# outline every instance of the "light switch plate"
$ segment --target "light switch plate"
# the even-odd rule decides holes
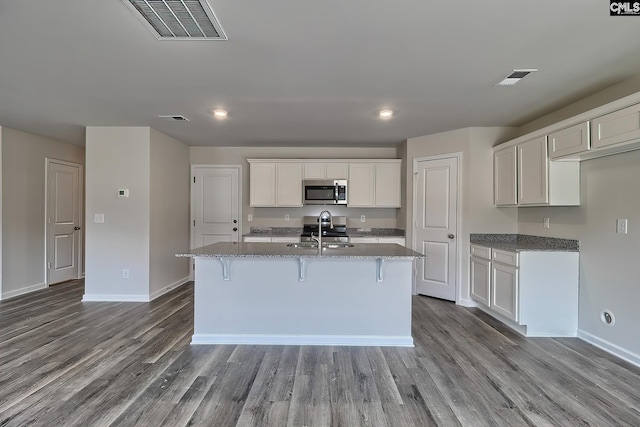
[[[627,226],[628,220],[625,218],[621,219],[617,219],[616,224],[616,233],[625,234],[627,234]]]
[[[94,213],[94,223],[104,223],[104,214],[100,214],[96,213],[95,215]]]

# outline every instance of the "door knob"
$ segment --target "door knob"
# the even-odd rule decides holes
[[[454,239],[455,237],[455,235],[453,234],[448,234],[447,238],[448,237],[450,239]]]
[[[73,230],[77,230],[76,231],[81,229],[82,228],[77,226],[73,228],[75,229]]]
[[[237,231],[238,229],[239,228],[235,227],[234,226],[233,231]]]
[[[237,223],[237,220],[234,219],[233,222],[234,224]]]

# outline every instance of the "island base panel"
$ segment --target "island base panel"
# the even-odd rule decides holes
[[[384,260],[382,264],[384,281],[379,282],[376,259],[350,259],[308,258],[304,264],[304,281],[299,280],[300,262],[295,258],[229,258],[224,264],[219,258],[197,257],[196,264],[195,302],[193,344],[233,344],[413,346],[411,335],[411,286],[413,261],[405,259]]]

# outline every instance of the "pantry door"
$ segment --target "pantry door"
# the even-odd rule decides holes
[[[416,282],[417,293],[451,301],[456,301],[456,289],[458,285],[458,213],[459,173],[460,153],[443,157],[436,157],[414,160],[414,240],[413,249],[426,255],[426,258],[417,261]]]
[[[241,166],[192,165],[191,218],[192,231],[191,236],[191,245],[192,249],[220,242],[238,242],[242,234],[241,225]]]

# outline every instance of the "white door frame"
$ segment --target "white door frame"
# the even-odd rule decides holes
[[[456,264],[455,271],[455,284],[456,294],[455,301],[457,305],[461,304],[461,286],[460,279],[462,276],[462,246],[460,237],[460,233],[462,220],[462,185],[463,179],[462,162],[463,152],[454,152],[445,154],[414,158],[412,171],[413,181],[413,197],[412,222],[411,226],[413,231],[412,236],[411,248],[417,251],[416,246],[416,230],[417,206],[417,187],[416,182],[418,163],[424,161],[440,160],[450,158],[455,158],[457,163],[458,175],[458,184],[456,202],[457,207],[456,222],[456,229],[455,234],[457,242]],[[416,269],[414,269],[413,294],[417,294],[416,285]]]
[[[227,169],[234,168],[238,170],[238,219],[238,236],[242,237],[242,231],[243,217],[242,213],[243,201],[242,196],[243,192],[242,165],[235,164],[231,165],[217,164],[192,164],[190,172],[191,185],[190,196],[190,240],[189,245],[190,249],[194,249],[193,246],[195,239],[194,235],[195,231],[194,225],[195,219],[194,213],[195,211],[195,187],[193,183],[196,168],[214,168]],[[189,272],[190,276],[190,280],[194,281],[193,266],[193,258],[189,258],[190,260]]]
[[[77,234],[78,246],[76,264],[77,264],[76,279],[83,277],[83,263],[84,249],[83,245],[84,239],[84,223],[83,219],[84,205],[84,179],[83,164],[76,163],[47,157],[45,159],[45,205],[44,213],[45,235],[44,243],[45,249],[44,253],[45,255],[43,269],[44,282],[47,287],[49,286],[49,270],[47,265],[49,257],[49,249],[48,247],[50,226],[48,222],[49,212],[49,174],[50,164],[53,163],[74,167],[78,167],[79,172],[78,183],[78,199],[79,225],[80,229]]]

